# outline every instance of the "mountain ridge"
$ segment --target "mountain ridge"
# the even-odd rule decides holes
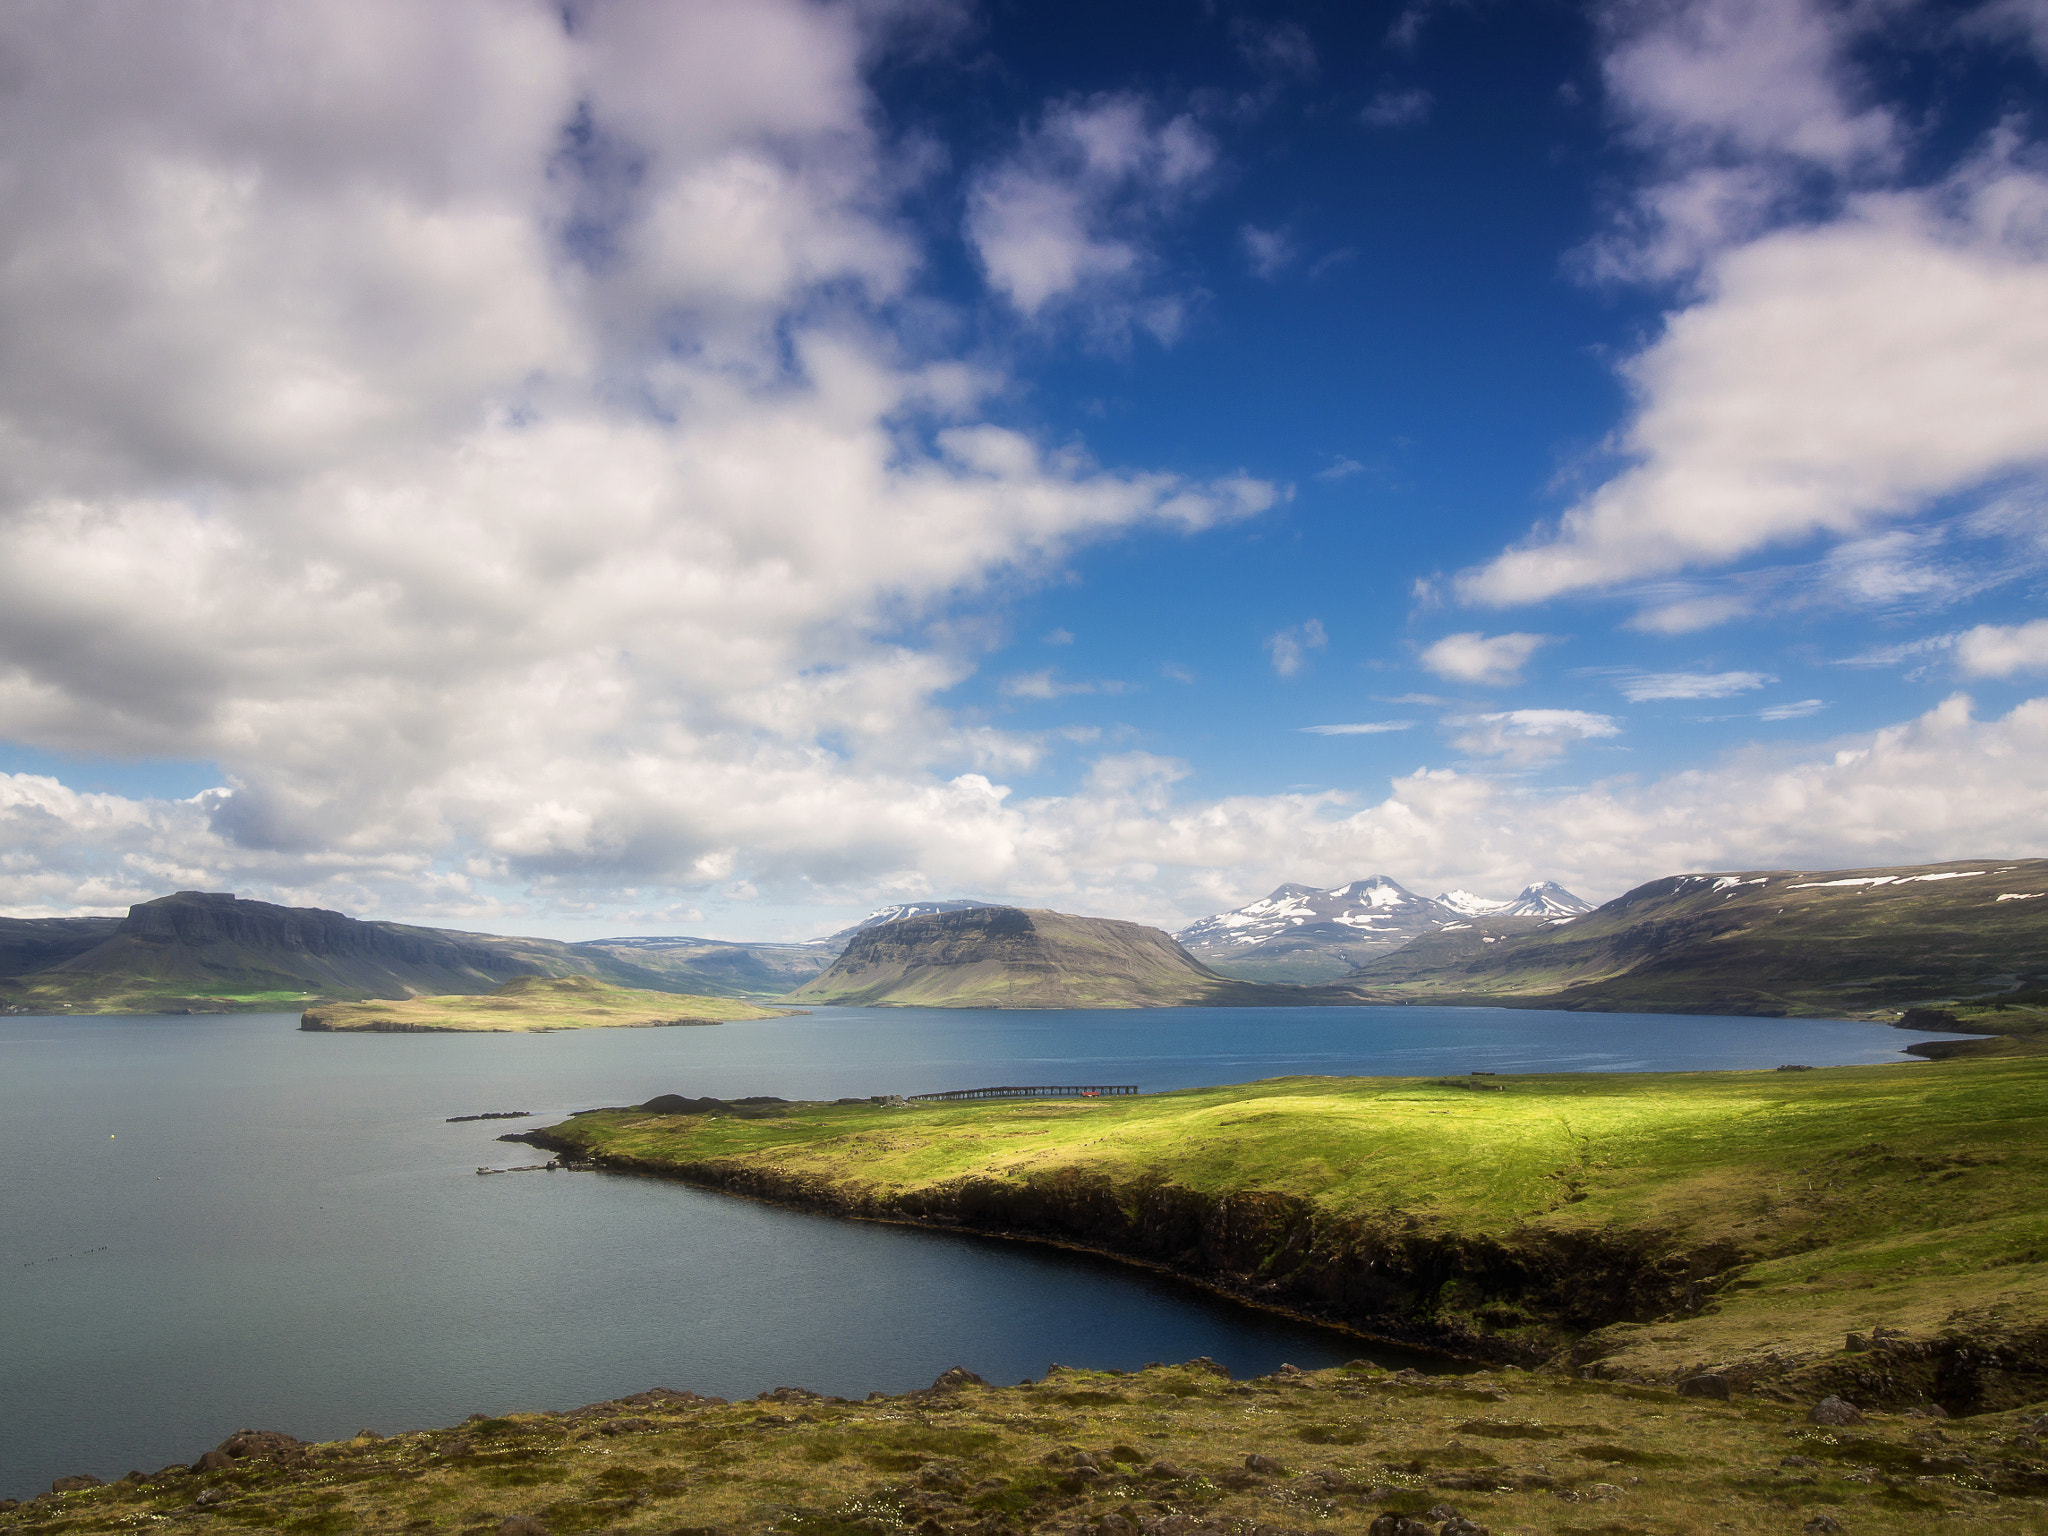
[[[1286,882],[1258,901],[1190,923],[1173,935],[1193,954],[1224,975],[1261,982],[1333,983],[1375,957],[1395,952],[1416,938],[1479,914],[1566,919],[1593,910],[1592,905],[1549,880],[1531,883],[1512,901],[1496,902],[1459,890],[1434,898],[1420,896],[1388,877],[1376,874],[1338,887],[1322,888]]]

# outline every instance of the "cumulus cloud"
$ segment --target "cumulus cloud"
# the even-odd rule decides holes
[[[1546,635],[1516,632],[1489,637],[1476,631],[1451,634],[1427,647],[1419,657],[1425,669],[1449,679],[1486,686],[1502,686],[1520,682],[1523,669],[1535,652],[1552,638]]]
[[[1756,749],[1645,783],[1626,776],[1548,796],[1481,774],[1430,768],[1394,779],[1381,799],[1331,792],[1178,799],[1186,765],[1141,752],[1107,757],[1077,793],[1025,800],[981,775],[821,797],[819,780],[795,775],[771,785],[797,798],[756,830],[770,868],[799,868],[820,885],[836,868],[846,892],[911,894],[967,888],[1033,904],[1141,918],[1170,926],[1253,898],[1285,877],[1333,884],[1379,870],[1424,886],[1513,891],[1534,869],[1601,900],[1639,882],[1679,871],[1827,867],[1945,860],[1968,848],[1994,856],[2048,856],[2048,792],[2037,766],[2048,754],[2048,699],[2028,700],[2001,718],[1980,721],[1960,694],[1916,719],[1793,755]],[[5,870],[6,906],[21,913],[113,908],[178,885],[262,890],[275,897],[362,909],[397,887],[428,910],[481,916],[489,900],[416,855],[335,856],[316,863],[225,841],[209,821],[207,797],[169,803],[75,794],[49,778],[0,774],[0,845],[29,851]],[[739,774],[705,787],[707,797],[745,788]],[[740,802],[749,816],[761,797],[748,791]]]
[[[909,293],[921,257],[893,211],[906,172],[876,136],[861,67],[878,40],[859,9],[774,0],[606,4],[563,17],[540,0],[226,4],[202,27],[183,11],[29,3],[0,16],[12,88],[0,98],[0,170],[11,192],[0,266],[0,735],[55,750],[219,762],[221,791],[170,807],[68,799],[45,782],[17,788],[17,832],[43,816],[88,829],[124,817],[138,848],[117,879],[124,893],[239,882],[358,909],[487,913],[508,887],[569,906],[601,898],[666,909],[661,887],[805,890],[914,865],[934,821],[972,843],[1033,742],[953,720],[932,703],[976,664],[943,620],[960,596],[1047,570],[1079,544],[1147,523],[1192,531],[1272,504],[1264,483],[1113,472],[986,421],[979,404],[1003,379],[957,361],[907,358],[876,322],[879,308]],[[1183,126],[1134,128],[1100,103],[1060,129],[1100,174],[1183,185],[1209,153]],[[90,905],[100,855],[51,853]],[[42,903],[32,871],[4,900]]]
[[[1668,318],[1662,335],[1624,369],[1641,403],[1618,445],[1632,464],[1522,544],[1457,579],[1465,600],[1491,605],[1531,602],[1693,567],[1715,565],[1812,535],[1858,536],[1998,477],[2048,469],[2048,263],[2040,233],[2048,227],[2048,178],[2012,159],[2010,144],[1995,148],[1935,189],[1858,195],[1837,220],[1773,232],[1717,256],[1702,278],[1704,297]]]
[[[1624,466],[1555,521],[1455,582],[1465,601],[1501,607],[1719,565],[1814,537],[1851,541],[1833,578],[1844,599],[1881,605],[1937,601],[1966,579],[1887,527],[2003,477],[2039,477],[2048,463],[2048,185],[2016,119],[1997,129],[1966,158],[1927,180],[1906,186],[1908,125],[1878,95],[1858,55],[1896,9],[1800,0],[1677,0],[1665,5],[1608,4],[1600,12],[1604,82],[1618,127],[1642,154],[1640,183],[1620,199],[1611,227],[1579,256],[1592,279],[1677,282],[1688,299],[1621,369],[1637,404],[1612,444]],[[1754,592],[1679,597],[1639,612],[1632,627],[1666,635],[1704,628],[1752,610]]]
[[[2014,626],[1979,625],[1954,638],[1956,662],[1961,671],[1970,676],[2004,677],[2023,672],[2048,670],[2048,618]]]
[[[1620,735],[1620,726],[1612,717],[1596,713],[1565,709],[1528,709],[1449,717],[1445,723],[1461,731],[1452,738],[1452,745],[1468,755],[1498,759],[1511,766],[1524,766],[1556,758],[1581,741]]]
[[[1618,679],[1615,685],[1631,703],[1665,700],[1716,699],[1759,688],[1777,680],[1771,675],[1748,671],[1731,671],[1719,673],[1632,674]]]
[[[1325,648],[1329,639],[1320,620],[1312,618],[1301,624],[1276,633],[1267,640],[1266,645],[1274,671],[1281,677],[1295,676],[1307,662],[1308,652]]]
[[[1142,281],[1154,265],[1147,235],[1158,220],[1178,207],[1204,182],[1217,157],[1211,139],[1185,114],[1158,121],[1159,115],[1142,97],[1125,93],[1054,103],[1008,158],[982,172],[970,189],[965,231],[991,287],[1026,319],[1037,319],[1064,305],[1085,304],[1097,329],[1119,335],[1137,323],[1170,341],[1181,307],[1172,296],[1142,297]]]

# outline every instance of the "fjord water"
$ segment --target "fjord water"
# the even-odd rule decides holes
[[[301,1034],[295,1016],[0,1018],[0,1495],[24,1497],[77,1470],[108,1477],[190,1458],[239,1427],[279,1428],[309,1439],[450,1423],[474,1411],[562,1408],[663,1384],[736,1398],[785,1383],[848,1396],[921,1386],[955,1363],[1005,1382],[1059,1363],[1120,1368],[1208,1353],[1240,1374],[1375,1354],[1350,1337],[1252,1311],[1134,1268],[1045,1248],[792,1213],[645,1178],[561,1172],[478,1179],[475,1167],[544,1161],[525,1147],[494,1142],[505,1122],[444,1123],[450,1115],[532,1109],[536,1126],[583,1107],[638,1102],[656,1094],[822,1098],[1020,1083],[1134,1083],[1151,1091],[1297,1074],[1688,1070],[1898,1061],[1910,1034],[1847,1022],[1396,1008],[1016,1013],[828,1008],[800,1017],[724,1026],[518,1035]]]

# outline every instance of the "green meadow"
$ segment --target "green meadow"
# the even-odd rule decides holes
[[[1134,1098],[924,1106],[804,1105],[771,1119],[654,1115],[630,1109],[587,1113],[544,1134],[572,1153],[818,1208],[1004,1230],[1120,1251],[1273,1302],[1411,1341],[1437,1339],[1532,1364],[1549,1357],[1618,1377],[1662,1381],[1709,1367],[1759,1385],[1841,1365],[1846,1334],[1884,1327],[1927,1338],[1974,1318],[2002,1337],[2048,1319],[2048,1058],[1808,1070],[1681,1074],[1562,1074],[1444,1079],[1291,1078]],[[1264,1212],[1257,1235],[1216,1241],[1204,1222],[1230,1203]],[[1362,1292],[1344,1272],[1364,1263],[1394,1278]],[[1146,1232],[1178,1218],[1182,1229],[1153,1242]]]

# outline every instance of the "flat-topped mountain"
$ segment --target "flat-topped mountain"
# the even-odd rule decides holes
[[[658,973],[556,941],[469,933],[355,919],[334,911],[241,900],[231,894],[188,891],[133,905],[125,918],[55,920],[81,927],[0,933],[10,946],[0,954],[23,961],[22,969],[0,976],[0,1002],[14,1011],[199,1012],[296,1007],[312,999],[401,998],[424,994],[484,993],[519,975],[591,975],[622,985],[668,992],[688,990]]]
[[[1203,1004],[1236,1005],[1274,1001],[1274,990],[1234,981],[1204,966],[1164,931],[1129,922],[1081,917],[1046,910],[987,906],[908,917],[858,930],[830,969],[789,996],[790,1001],[871,1005],[1031,1008],[1120,1008]]]
[[[1201,962],[1223,974],[1247,980],[1306,983],[1334,981],[1375,958],[1395,952],[1413,940],[1476,915],[1563,918],[1592,910],[1591,905],[1549,880],[1530,885],[1512,902],[1496,902],[1461,891],[1434,898],[1419,896],[1385,876],[1376,875],[1331,889],[1284,883],[1258,902],[1199,920],[1174,935]]]
[[[2005,1005],[2017,1021],[2048,998],[2048,859],[2007,859],[1826,871],[1758,871],[1677,875],[1649,882],[1581,917],[1531,920],[1520,930],[1502,928],[1500,918],[1476,917],[1467,931],[1447,928],[1364,965],[1341,983],[1369,1000],[1451,1001],[1612,1011],[1836,1015],[1955,999]]]

